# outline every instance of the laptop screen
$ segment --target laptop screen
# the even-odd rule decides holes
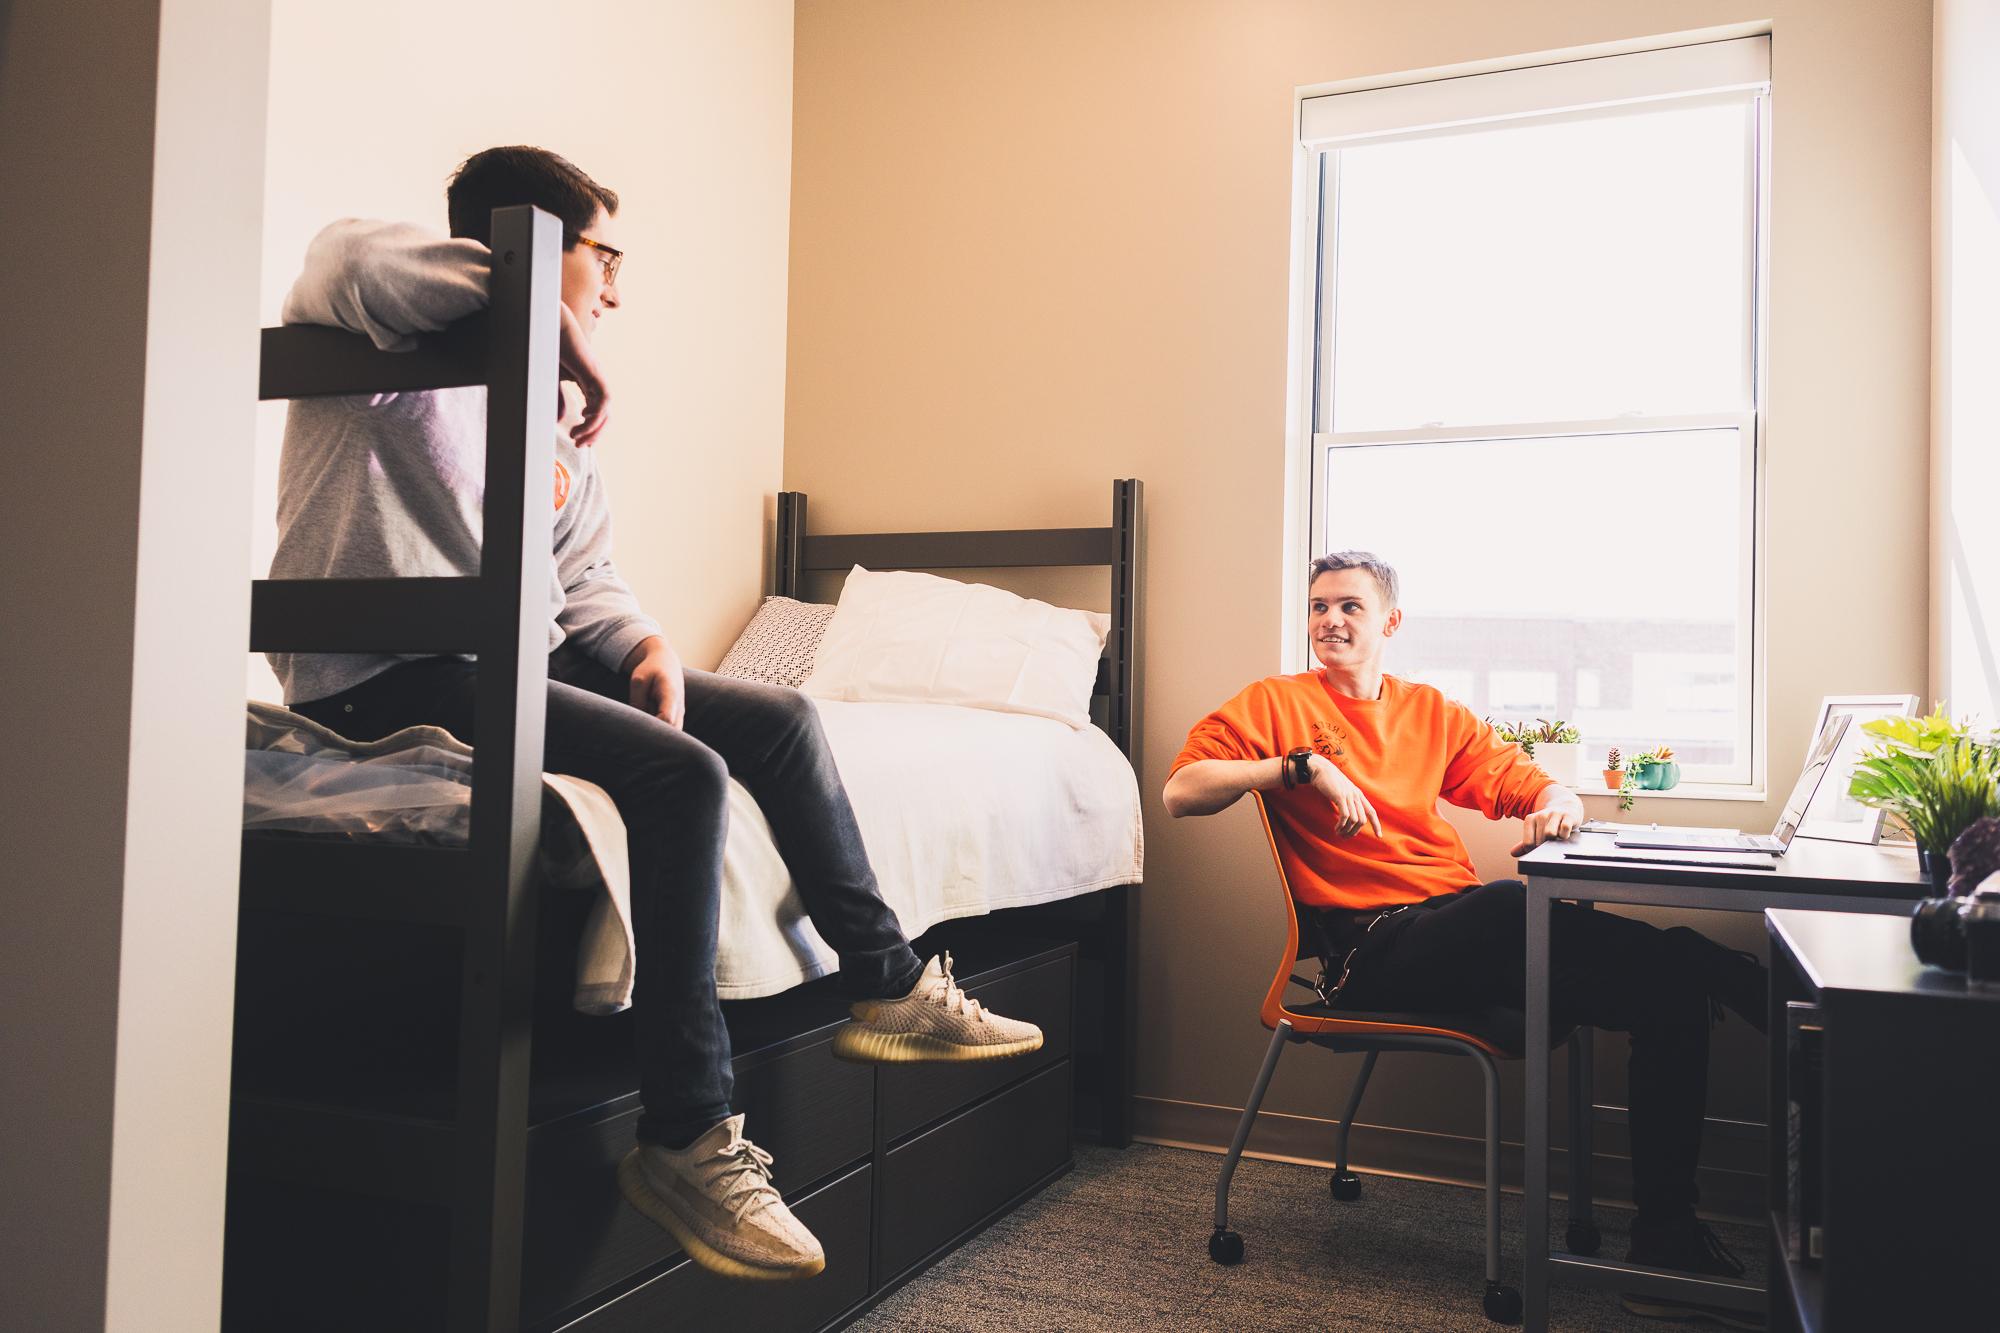
[[[1852,715],[1842,714],[1830,718],[1826,726],[1815,740],[1803,770],[1781,814],[1773,834],[1788,847],[1832,761],[1847,728],[1853,721]]]

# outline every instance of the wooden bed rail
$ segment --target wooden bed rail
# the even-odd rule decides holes
[[[451,1208],[448,1327],[456,1333],[496,1333],[518,1327],[526,1168],[529,1064],[537,907],[534,871],[540,826],[552,516],[549,498],[557,388],[562,224],[546,212],[522,205],[493,212],[489,309],[403,353],[382,353],[363,337],[335,329],[299,326],[263,330],[260,396],[265,400],[487,386],[487,428],[480,574],[466,578],[259,581],[253,584],[250,648],[269,652],[476,653],[477,727],[468,846],[461,858],[422,846],[326,855],[283,846],[245,847],[244,904],[250,908],[342,914],[382,919],[436,919],[462,930],[456,1117],[450,1123],[409,1123],[405,1158],[448,1151],[436,1170]],[[233,1116],[232,1153],[250,1163],[283,1151],[339,1157],[378,1153],[382,1125],[329,1108],[312,1120],[314,1141],[294,1143],[281,1108],[239,1104]],[[471,889],[454,905],[429,892],[398,902],[412,881],[446,862],[464,869],[448,881]],[[301,859],[323,857],[327,867],[367,862],[376,872],[335,886],[325,875],[298,875]],[[290,899],[265,877],[280,872],[300,890]]]

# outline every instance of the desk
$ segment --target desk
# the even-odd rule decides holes
[[[1947,1330],[1994,1327],[1993,1255],[2000,1251],[2000,1221],[1991,1205],[2000,1185],[2000,1155],[1989,1149],[1994,1106],[2000,1105],[2000,994],[1973,990],[1963,976],[1920,965],[1903,922],[1874,916],[1774,911],[1765,914],[1772,945],[1771,1124],[1784,1125],[1788,1097],[1812,1105],[1821,1143],[1841,1145],[1817,1161],[1823,1260],[1804,1265],[1785,1256],[1787,1135],[1771,1134],[1773,1273],[1770,1328],[1776,1333],[1857,1333],[1898,1327]],[[1814,1004],[1825,1044],[1817,1070],[1789,1067],[1783,1030],[1788,999]]]
[[[1596,848],[1613,851],[1611,833],[1581,833],[1572,841],[1547,843],[1518,860],[1519,873],[1526,885],[1526,1032],[1549,1030],[1550,905],[1557,900],[1751,912],[1774,908],[1908,915],[1914,901],[1930,894],[1912,850],[1797,838],[1772,871],[1579,859],[1569,854]],[[1547,1327],[1548,1287],[1553,1272],[1595,1288],[1677,1296],[1747,1310],[1765,1309],[1765,1290],[1750,1283],[1681,1274],[1547,1249],[1549,1202],[1550,1054],[1544,1043],[1530,1041],[1525,1057],[1524,1210],[1524,1323],[1532,1331]]]

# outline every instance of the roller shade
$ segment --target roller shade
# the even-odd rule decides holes
[[[1301,143],[1309,147],[1327,147],[1395,134],[1432,131],[1554,113],[1734,92],[1747,95],[1768,90],[1770,81],[1770,37],[1759,36],[1593,58],[1306,98],[1301,103]]]

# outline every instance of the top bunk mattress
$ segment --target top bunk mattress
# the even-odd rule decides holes
[[[944,921],[1064,898],[1141,880],[1143,847],[1139,792],[1128,760],[1102,731],[1035,717],[941,704],[857,703],[814,699],[884,898],[910,938]],[[370,744],[352,742],[276,705],[250,706],[245,829],[465,845],[471,749],[436,728],[412,728]],[[732,780],[717,966],[718,993],[727,1000],[767,996],[838,969],[838,960],[813,929],[759,807],[746,789]],[[603,891],[580,946],[576,1006],[588,1012],[611,1012],[628,1004],[634,975],[623,826],[608,795],[577,779],[545,775],[559,820],[544,823],[543,867],[553,884]]]

